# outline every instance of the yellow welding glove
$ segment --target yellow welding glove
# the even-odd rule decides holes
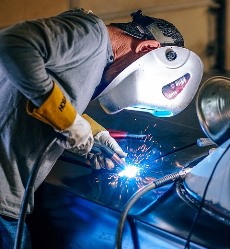
[[[102,131],[106,131],[106,129],[102,126],[89,116],[87,114],[83,114],[82,117],[90,123],[88,124],[90,124],[93,136],[97,135],[98,133]]]
[[[124,158],[128,155],[125,153],[113,137],[111,137],[108,131],[102,126],[86,114],[83,114],[82,117],[88,121],[91,127],[94,138],[94,141],[97,142],[101,143],[107,146],[115,152],[119,157]],[[90,152],[88,155],[88,158],[91,162],[91,166],[95,169],[102,169],[100,168],[107,169],[111,169],[115,167],[115,166],[111,159],[110,159],[105,155],[101,153],[94,153]]]
[[[39,108],[35,107],[31,101],[27,101],[27,113],[32,116],[46,123],[54,128],[57,132],[61,133],[64,137],[58,140],[58,144],[65,149],[70,149],[74,148],[76,152],[80,155],[86,155],[91,149],[93,145],[93,137],[90,124],[83,118],[78,114],[73,106],[64,95],[63,93],[56,83],[54,83],[54,86],[49,96]]]

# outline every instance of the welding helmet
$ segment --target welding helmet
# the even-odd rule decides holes
[[[163,19],[155,18],[143,15],[142,11],[140,10],[139,10],[131,14],[132,20],[132,22],[124,23],[111,23],[111,25],[117,27],[122,30],[126,33],[138,39],[145,40],[154,40],[158,41],[161,45],[162,46],[168,46],[170,45],[182,47],[184,46],[184,40],[181,34],[175,26],[171,23]]]
[[[167,117],[175,115],[179,113],[187,107],[195,95],[201,81],[203,73],[203,63],[197,54],[185,48],[176,46],[166,46],[164,47],[158,48],[147,53],[135,61],[122,71],[104,90],[97,98],[104,111],[109,114],[113,114],[125,109],[149,112],[158,117]]]

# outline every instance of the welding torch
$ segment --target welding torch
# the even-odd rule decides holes
[[[96,151],[100,150],[98,151],[105,153],[107,157],[111,159],[119,168],[123,169],[127,166],[126,162],[121,159],[111,148],[101,143],[97,142],[95,142],[93,146],[92,151]]]
[[[117,168],[124,169],[126,169],[125,168],[127,164],[109,147],[103,144],[95,141],[93,147],[91,151],[94,153],[103,153],[114,162],[117,166]],[[86,167],[91,168],[91,164],[89,160],[84,159],[73,152],[68,150],[65,150],[59,159],[60,160],[69,162],[74,163],[82,164]]]

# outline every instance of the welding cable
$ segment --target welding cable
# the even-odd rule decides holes
[[[164,176],[165,177],[160,178],[149,184],[140,189],[129,199],[124,208],[120,216],[120,217],[117,228],[116,235],[115,249],[121,249],[122,241],[122,236],[125,222],[129,211],[139,198],[141,198],[143,195],[152,190],[173,182],[174,182],[180,179],[183,179],[186,175],[186,174],[192,169],[188,167],[183,169],[178,172],[169,174]]]
[[[204,205],[204,203],[208,188],[215,172],[217,167],[219,163],[230,147],[230,142],[229,144],[223,153],[217,161],[214,167],[206,185],[204,191],[201,201],[199,205],[199,207],[193,219],[193,220],[189,233],[187,237],[186,242],[184,249],[189,249],[190,247],[190,240],[194,230],[196,224],[197,224],[199,216],[200,216],[202,209]]]
[[[21,249],[21,245],[23,233],[23,228],[27,211],[28,203],[32,193],[33,188],[34,190],[34,185],[37,175],[38,172],[47,153],[52,147],[56,142],[57,138],[54,138],[46,147],[40,157],[36,160],[34,165],[29,176],[21,205],[20,212],[18,220],[16,235],[14,243],[14,249]]]

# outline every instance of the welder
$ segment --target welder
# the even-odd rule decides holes
[[[158,116],[172,116],[183,110],[189,103],[197,90],[203,71],[202,63],[197,55],[184,48],[184,41],[182,35],[174,25],[165,20],[144,16],[140,10],[131,15],[133,20],[127,23],[115,23],[106,25],[90,11],[85,11],[81,9],[74,9],[49,18],[21,22],[0,31],[0,107],[0,154],[0,247],[10,249],[14,243],[16,224],[25,188],[33,165],[50,142],[56,139],[55,143],[45,156],[38,173],[33,191],[40,185],[64,150],[73,150],[76,154],[85,158],[92,157],[91,149],[95,140],[109,147],[121,158],[125,158],[126,154],[105,128],[83,113],[91,100],[97,99],[105,111],[109,113],[115,113],[123,109],[132,108],[136,110],[149,111]],[[101,162],[109,169],[114,167],[113,162],[106,157],[102,160],[94,160],[92,167],[100,168]],[[22,248],[29,248],[29,237],[26,226],[22,242]],[[33,205],[33,194],[29,203],[27,213],[32,212]]]

